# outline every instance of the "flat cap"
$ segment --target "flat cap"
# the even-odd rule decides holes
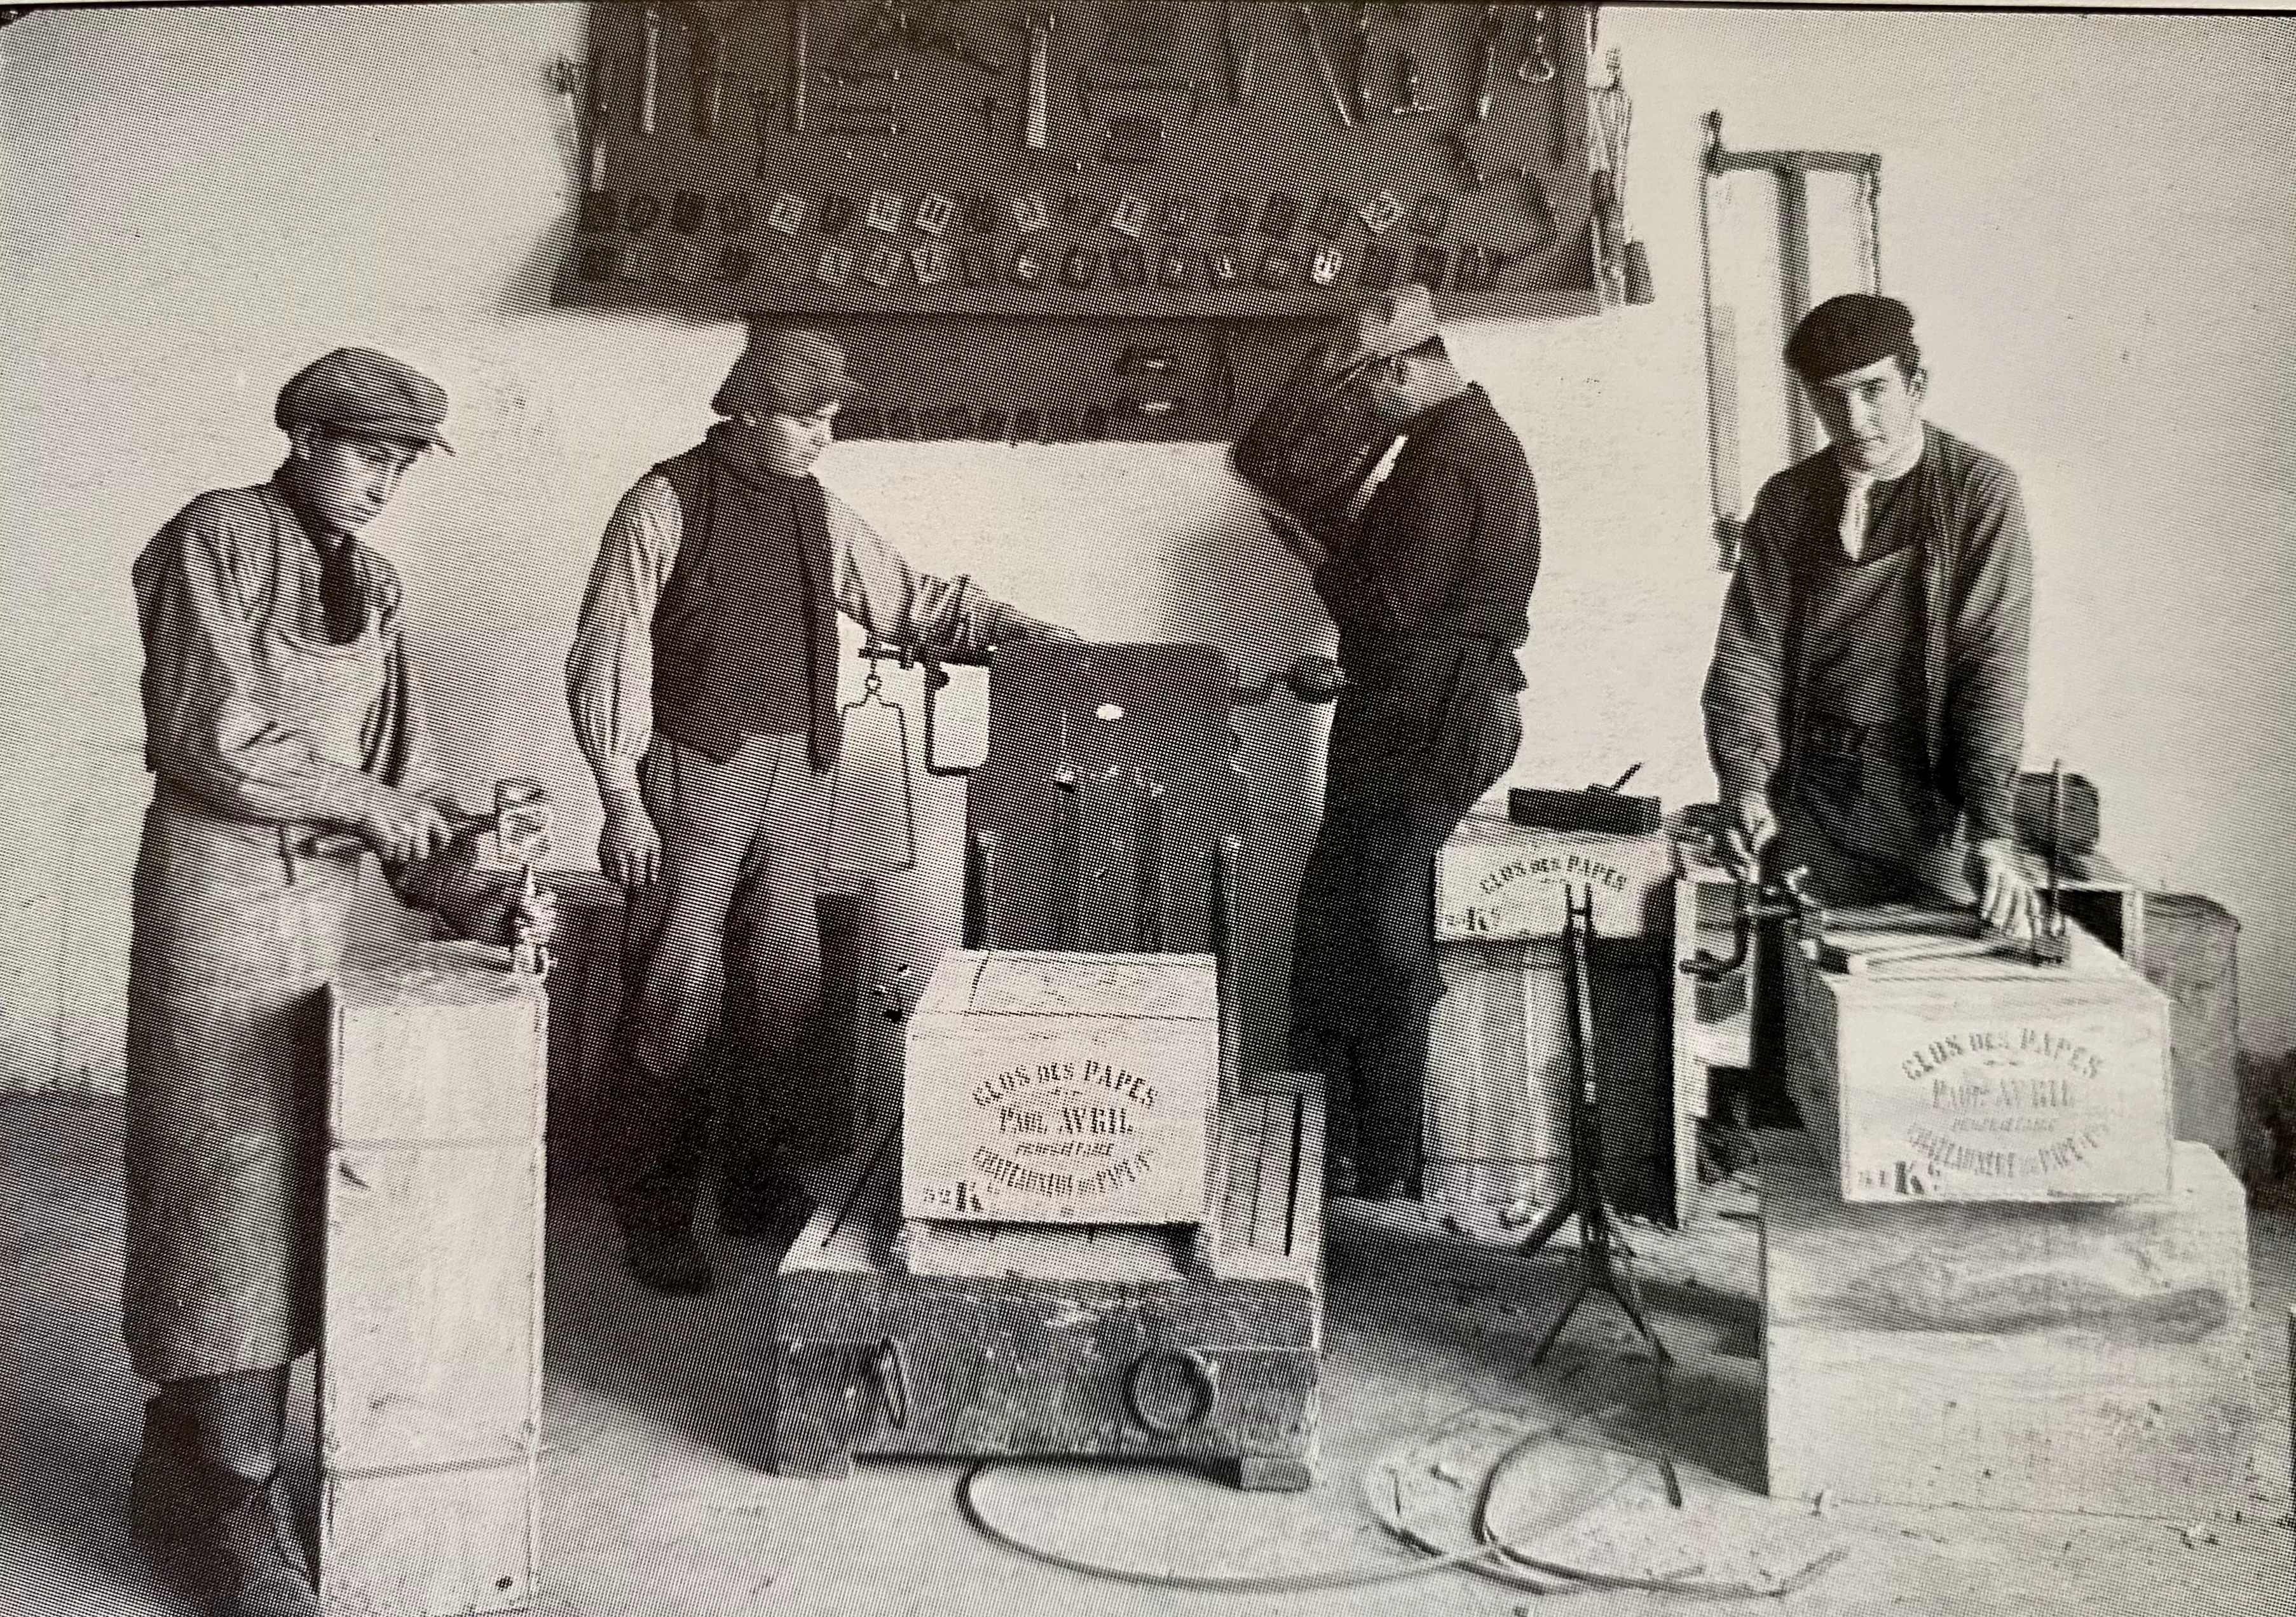
[[[372,349],[345,347],[328,353],[289,379],[278,397],[274,416],[282,430],[316,427],[435,446],[452,451],[440,431],[449,408],[447,392],[436,382],[400,360]]]
[[[782,414],[797,416],[810,415],[843,398],[852,389],[841,345],[824,332],[801,328],[772,328],[757,332],[735,362],[712,401],[712,409],[722,415]]]
[[[1374,296],[1358,307],[1353,315],[1349,337],[1342,345],[1341,365],[1346,366],[1408,352],[1439,334],[1431,294],[1426,285],[1414,282],[1395,291]]]
[[[1913,316],[1906,305],[1893,298],[1859,293],[1837,296],[1816,307],[1800,323],[1784,347],[1788,364],[1807,379],[1820,381],[1868,366],[1905,351],[1913,344]]]

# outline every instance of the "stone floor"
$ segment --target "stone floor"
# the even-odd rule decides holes
[[[1567,1255],[1517,1260],[1497,1229],[1454,1230],[1398,1209],[1341,1203],[1335,1223],[1319,1482],[1305,1495],[1242,1495],[1190,1472],[1151,1466],[1030,1464],[993,1468],[980,1479],[979,1504],[996,1523],[1051,1549],[1154,1572],[1395,1571],[1417,1558],[1374,1523],[1374,1503],[1444,1545],[1464,1546],[1479,1482],[1492,1460],[1522,1433],[1562,1428],[1511,1467],[1490,1500],[1493,1523],[1520,1534],[1560,1520],[1532,1554],[1626,1572],[1685,1572],[1767,1586],[1837,1551],[1847,1552],[1778,1606],[1805,1613],[2128,1613],[2135,1617],[2296,1613],[2296,1572],[2284,1474],[2260,1490],[2247,1521],[2212,1523],[1812,1506],[1762,1498],[1754,1229],[1747,1200],[1717,1195],[1686,1233],[1635,1232],[1655,1321],[1679,1362],[1664,1413],[1629,1333],[1598,1304],[1538,1371],[1527,1363],[1570,1277]],[[726,1285],[710,1299],[671,1302],[640,1293],[620,1272],[611,1226],[582,1186],[556,1186],[551,1224],[543,1611],[569,1617],[656,1613],[944,1617],[947,1613],[1444,1613],[1495,1617],[1542,1605],[1542,1596],[1453,1570],[1362,1590],[1235,1596],[1139,1588],[1035,1564],[984,1539],[959,1514],[955,1464],[864,1461],[841,1482],[783,1481],[760,1468],[767,1441],[754,1415],[772,1250],[721,1244]],[[188,1610],[124,1536],[125,1481],[139,1397],[114,1329],[120,1228],[118,1104],[45,1096],[0,1101],[0,1612],[153,1617]],[[2296,1216],[2268,1211],[2252,1222],[2260,1395],[2276,1453],[2288,1453],[2287,1310],[2296,1296]],[[1628,1590],[1578,1593],[1564,1609],[1590,1617],[1673,1603]],[[1661,1438],[1679,1465],[1686,1506],[1669,1511],[1645,1451]]]

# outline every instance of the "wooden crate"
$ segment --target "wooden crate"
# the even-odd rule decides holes
[[[2167,1195],[2171,1186],[2168,1000],[2083,929],[2072,927],[2070,964],[2043,967],[2005,957],[1896,964],[1863,976],[1823,970],[1797,949],[1786,960],[1786,1079],[1812,1141],[1838,1178],[1841,1195],[1851,1202],[2112,1200]],[[1871,947],[1918,940],[1878,930],[1854,934]]]
[[[1431,1205],[1485,1211],[1517,1202],[1548,1205],[1569,1188],[1569,1110],[1576,1080],[1570,1036],[1570,996],[1562,946],[1550,939],[1512,942],[1438,941],[1435,948],[1447,989],[1431,1014],[1423,1117],[1423,1199]],[[1596,940],[1591,953],[1596,1068],[1608,1194],[1619,1210],[1673,1226],[1680,1220],[1669,1077],[1669,964],[1661,937]]]
[[[332,988],[322,1335],[317,1372],[321,1486],[319,1591],[325,1610],[348,1617],[427,1617],[528,1609],[535,1596],[541,1375],[546,1007],[540,985],[505,970],[504,951],[470,944],[424,943],[400,956],[352,962]]]
[[[901,1185],[903,1214],[921,1219],[1110,1224],[1201,1223],[1207,1214],[1208,1162],[1220,1088],[1219,1014],[1215,960],[1210,955],[954,951],[942,956],[910,1016],[906,1037]]]
[[[1761,1252],[1767,1490],[1775,1497],[1813,1498],[1828,1490],[1841,1502],[2128,1514],[2190,1520],[2246,1510],[2266,1474],[2267,1434],[2255,1394],[2244,1205],[2240,1184],[2205,1145],[2178,1145],[2173,1200],[2102,1205],[1847,1205],[1802,1137],[1773,1133],[1761,1137]]]
[[[832,1194],[783,1260],[774,1294],[773,1423],[777,1469],[786,1475],[843,1476],[855,1455],[1136,1457],[1217,1461],[1243,1488],[1307,1488],[1316,1457],[1322,1319],[1323,1109],[1316,1079],[1275,1074],[1268,1093],[1238,1097],[1223,1110],[1218,1265],[1193,1264],[1185,1235],[1162,1228],[940,1224],[924,1248],[931,1264],[901,1264],[893,1252],[900,1219],[888,1149],[868,1161],[842,1194]]]
[[[1439,940],[1505,940],[1562,936],[1567,889],[1590,884],[1594,890],[1594,924],[1597,936],[1615,938],[1664,933],[1665,889],[1675,874],[1674,854],[1665,835],[1631,836],[1557,831],[1516,825],[1501,808],[1484,806],[1467,814],[1438,857],[1435,935]]]

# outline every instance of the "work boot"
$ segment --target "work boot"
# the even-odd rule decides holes
[[[173,1546],[196,1531],[201,1521],[200,1495],[201,1485],[196,1424],[189,1412],[165,1392],[146,1400],[142,1444],[131,1473],[130,1533],[140,1541],[158,1547]]]
[[[780,1163],[747,1163],[727,1170],[718,1194],[718,1222],[720,1232],[732,1238],[751,1240],[794,1237],[812,1217],[816,1206],[796,1173]]]
[[[191,1573],[214,1617],[321,1617],[308,1563],[295,1529],[291,1499],[277,1473],[259,1482],[209,1466],[207,1486],[214,1490],[212,1514],[193,1545]]]
[[[707,1254],[693,1235],[690,1209],[682,1219],[638,1196],[627,1199],[617,1209],[629,1270],[641,1284],[659,1293],[670,1296],[705,1295],[714,1289],[714,1273]]]

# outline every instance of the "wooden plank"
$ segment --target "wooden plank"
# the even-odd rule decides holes
[[[1564,930],[1565,889],[1585,884],[1595,888],[1595,931],[1603,937],[1665,936],[1663,890],[1676,874],[1673,850],[1664,835],[1623,836],[1550,830],[1516,825],[1499,808],[1478,808],[1464,817],[1439,856],[1436,901],[1436,938],[1496,940],[1560,937]]]
[[[1849,1201],[2099,1201],[2167,1195],[2171,1174],[2167,999],[2077,925],[2069,964],[2051,968],[2011,959],[1956,959],[1898,964],[1859,977],[1822,970],[1798,950],[1786,960],[1787,1081],[1814,1144],[1838,1174],[1841,1194]],[[1877,946],[1914,940],[1912,932],[1861,932]]]
[[[906,1045],[901,1207],[907,1218],[1056,1223],[1201,1223],[1206,1219],[1210,1152],[1220,1086],[1217,978],[1210,956],[957,952],[943,956],[908,1022]]]
[[[2241,1186],[2205,1146],[2179,1146],[2173,1200],[2108,1205],[1853,1205],[1838,1200],[1824,1166],[1797,1136],[1764,1137],[1761,1242],[1767,1481],[1774,1496],[1808,1498],[1828,1490],[1843,1502],[2120,1513],[2190,1519],[2245,1508],[2257,1478],[2260,1432],[2252,1374],[2246,1227]]]
[[[2240,923],[2221,906],[2198,895],[2143,894],[2147,943],[2144,968],[2148,980],[2169,997],[2174,1007],[2171,1026],[2172,1095],[2176,1137],[2208,1144],[2238,1171],[2243,1164],[2240,1137],[2237,941]]]
[[[1431,1204],[1472,1211],[1527,1201],[1542,1206],[1564,1192],[1568,1183],[1568,1109],[1572,1071],[1567,1033],[1568,1004],[1559,946],[1551,941],[1476,942],[1454,940],[1436,945],[1447,990],[1431,1014],[1423,1126],[1423,1199]]]
[[[535,1600],[538,1540],[535,1461],[530,1457],[506,1465],[448,1471],[326,1475],[321,1488],[319,1596],[327,1617],[430,1617],[527,1610]]]

